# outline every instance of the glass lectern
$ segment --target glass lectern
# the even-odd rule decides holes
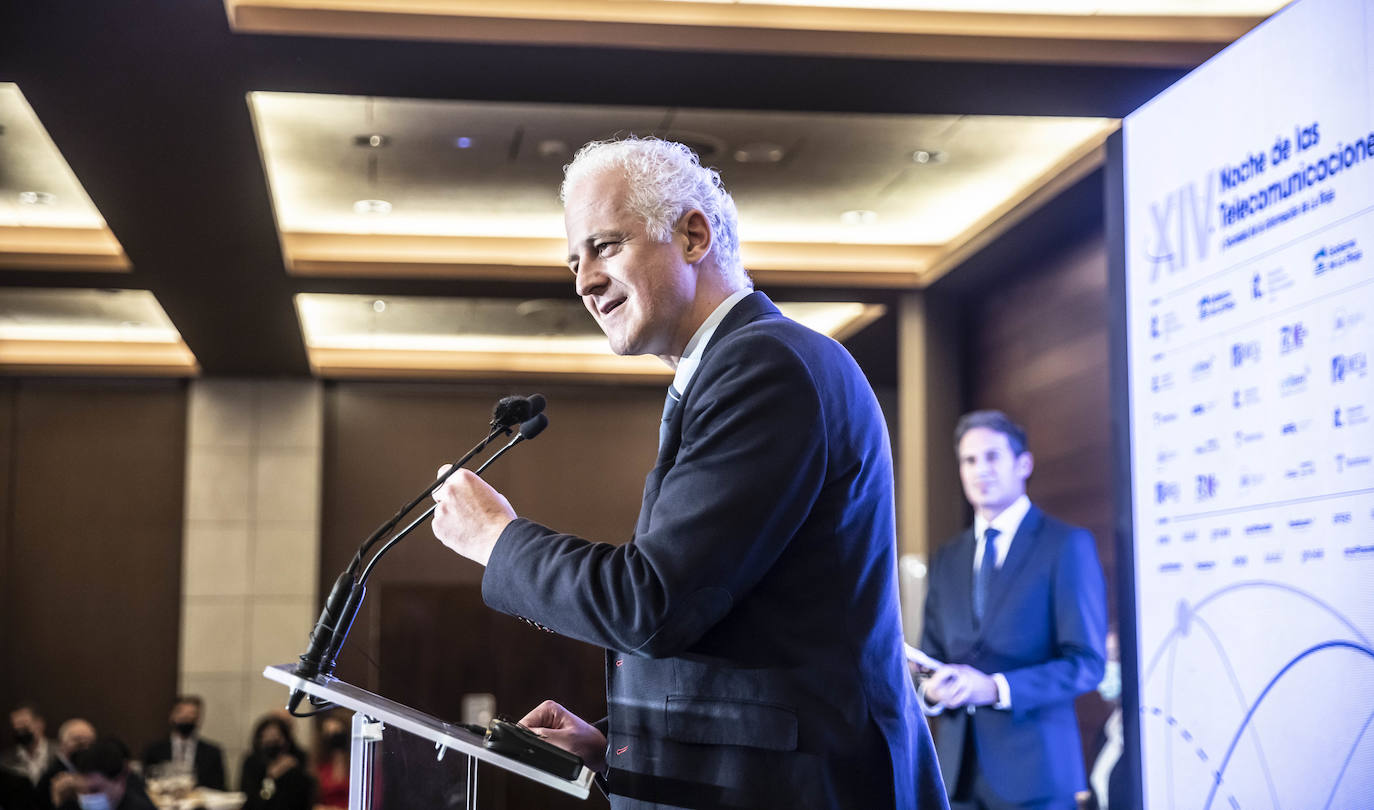
[[[483,747],[483,736],[463,726],[444,721],[331,677],[298,678],[293,663],[267,667],[263,676],[319,700],[353,711],[350,768],[349,810],[389,810],[420,807],[476,809],[477,764],[480,760],[548,787],[584,799],[588,796],[594,773],[584,766],[576,779],[567,780]]]

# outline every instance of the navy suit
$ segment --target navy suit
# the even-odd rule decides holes
[[[969,665],[987,674],[1002,673],[1009,684],[1010,710],[979,707],[974,713],[952,709],[933,719],[941,765],[951,797],[960,783],[967,734],[972,733],[978,764],[987,785],[1007,803],[1070,799],[1086,784],[1073,698],[1095,688],[1103,676],[1106,617],[1104,579],[1091,533],[1059,521],[1032,505],[1015,535],[1006,558],[990,583],[983,622],[975,627],[972,608],[972,585],[976,539],[971,527],[939,550],[931,566],[924,616],[923,650],[940,661]]]
[[[869,384],[841,345],[783,317],[762,293],[739,301],[718,327],[668,426],[668,437],[648,478],[633,541],[623,546],[590,543],[519,518],[504,531],[489,560],[483,582],[484,600],[496,609],[533,620],[554,631],[607,648],[609,790],[613,807],[945,808],[930,732],[920,717],[904,662],[896,585],[892,469],[885,425]]]

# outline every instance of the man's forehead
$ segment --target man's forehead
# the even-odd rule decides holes
[[[1001,449],[1011,450],[1010,439],[1006,434],[993,429],[979,426],[969,429],[960,440],[959,447],[961,453],[973,452],[978,450]]]

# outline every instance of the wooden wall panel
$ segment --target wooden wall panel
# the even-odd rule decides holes
[[[496,387],[333,382],[326,390],[321,567],[321,593],[326,593],[362,539],[432,480],[440,464],[454,459],[484,435],[494,401],[516,391]],[[644,479],[654,460],[663,393],[660,387],[545,388],[551,426],[535,440],[518,447],[491,468],[486,478],[509,499],[520,515],[597,541],[622,542],[630,539],[640,503]],[[409,694],[430,695],[434,686],[460,691],[488,691],[444,682],[438,668],[414,669],[402,649],[373,630],[398,608],[383,602],[412,587],[418,593],[431,586],[466,587],[462,592],[475,616],[492,613],[480,602],[480,568],[445,549],[424,525],[380,562],[371,580],[368,598],[340,658],[339,676],[376,690],[383,684]],[[547,637],[512,620],[514,631],[491,634],[496,656],[526,653],[537,660],[542,648],[531,647]],[[470,622],[459,617],[455,608],[452,620],[432,622],[446,633],[429,642],[466,650]],[[604,691],[599,655],[591,647],[592,657],[575,666],[598,695]],[[392,677],[414,677],[415,684],[396,683]],[[501,705],[501,712],[524,713],[518,707]],[[547,684],[552,691],[560,683],[551,672]]]
[[[52,733],[63,718],[77,715],[89,718],[101,732],[115,734],[134,746],[165,731],[167,705],[177,686],[186,396],[182,382],[22,381],[13,385],[12,443],[0,446],[12,477],[5,519],[11,531],[5,591],[5,682],[7,703],[31,698],[43,706]]]

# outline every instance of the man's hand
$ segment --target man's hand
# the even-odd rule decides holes
[[[944,704],[946,708],[957,708],[968,705],[976,706],[991,705],[998,701],[998,693],[996,683],[990,676],[970,666],[959,664],[947,664],[936,670],[925,685],[925,695],[929,701]]]
[[[76,795],[85,791],[85,781],[80,775],[70,772],[62,772],[55,775],[50,786],[50,797],[54,806],[60,806],[68,802],[76,802]]]
[[[599,730],[571,713],[554,701],[546,700],[520,720],[520,724],[537,733],[555,745],[580,757],[587,766],[598,773],[605,774],[607,767],[605,756],[606,738]]]
[[[435,535],[446,547],[458,554],[485,566],[501,533],[516,516],[507,499],[471,471],[464,469],[458,471],[431,494],[437,505],[431,524]],[[450,464],[440,468],[438,475],[442,476],[449,469]]]

